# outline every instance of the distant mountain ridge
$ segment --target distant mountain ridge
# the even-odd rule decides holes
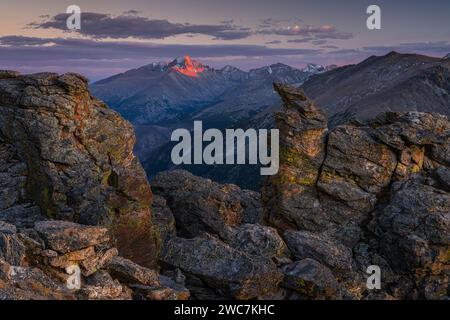
[[[384,56],[372,56],[358,64],[341,67],[324,74],[320,74],[307,80],[302,86],[306,94],[325,110],[332,118],[332,123],[341,123],[353,118],[360,120],[370,119],[385,111],[408,111],[435,112],[450,116],[450,60],[414,54],[402,54],[395,52],[391,52]]]
[[[302,70],[279,63],[264,67],[251,70],[247,72],[232,66],[226,66],[221,69],[214,69],[195,60],[188,56],[165,63],[154,63],[116,75],[92,84],[91,88],[94,95],[102,99],[122,114],[126,118],[135,124],[143,125],[156,124],[166,121],[180,120],[187,117],[191,114],[216,105],[219,109],[232,97],[239,95],[239,91],[244,90],[248,98],[241,99],[234,101],[230,107],[235,112],[244,108],[246,112],[250,110],[256,112],[266,107],[270,103],[279,102],[279,98],[273,93],[271,86],[274,81],[278,82],[299,85],[312,75],[326,71],[330,68],[312,64]],[[266,95],[264,104],[255,104],[253,99],[259,96]],[[206,113],[211,114],[211,109]]]
[[[174,167],[170,161],[170,152],[173,145],[170,141],[170,134],[174,128],[191,128],[194,120],[202,120],[205,128],[274,128],[274,113],[280,110],[281,102],[272,87],[273,81],[302,88],[306,94],[328,113],[330,128],[354,119],[360,121],[372,118],[386,111],[406,111],[435,112],[450,116],[450,61],[448,57],[438,58],[392,52],[383,56],[372,56],[357,64],[340,67],[332,66],[326,67],[311,64],[302,69],[296,69],[280,63],[248,71],[244,71],[232,66],[216,69],[200,64],[202,71],[188,77],[176,68],[188,68],[194,64],[199,67],[198,62],[178,58],[168,63],[154,63],[101,81],[92,85],[94,94],[107,102],[135,125],[138,140],[136,151],[142,160],[148,175]],[[235,183],[245,188],[258,189],[259,169],[255,166],[187,166],[183,168],[196,174],[222,182]]]

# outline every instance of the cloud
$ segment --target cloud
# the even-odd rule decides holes
[[[274,41],[270,41],[265,43],[267,45],[280,44],[283,42],[279,40],[272,40]]]
[[[52,43],[52,39],[46,38],[28,37],[22,36],[5,36],[0,38],[0,45],[7,46],[34,46],[41,45],[50,44]]]
[[[375,46],[371,46],[363,47],[362,50],[373,53],[374,54],[383,53],[391,51],[395,51],[409,53],[413,52],[418,53],[428,54],[431,52],[437,54],[445,54],[450,52],[450,41],[436,41],[434,42],[421,42],[405,43],[401,43],[397,45]]]
[[[141,11],[137,10],[129,10],[122,13],[125,15],[137,15],[141,13]]]
[[[450,42],[446,41],[438,41],[434,42],[423,42],[401,43],[397,45],[373,46],[366,46],[361,48],[351,49],[341,49],[328,52],[331,54],[345,56],[349,56],[360,57],[374,55],[382,55],[386,54],[391,51],[396,51],[402,53],[412,53],[428,55],[435,56],[442,56],[450,52]]]
[[[306,37],[308,38],[294,39],[290,39],[286,41],[289,43],[308,43],[314,40],[314,38],[312,38]]]
[[[325,46],[321,46],[321,48],[328,49],[338,49],[340,48],[334,45],[323,45]]]
[[[91,39],[57,38],[39,38],[15,36],[0,37],[0,69],[17,69],[23,72],[34,72],[43,71],[66,72],[70,71],[82,73],[92,79],[97,79],[156,61],[168,61],[178,56],[188,54],[200,59],[216,58],[225,60],[231,57],[239,57],[242,61],[242,68],[249,60],[268,61],[278,60],[282,57],[294,56],[299,57],[312,57],[320,54],[321,49],[297,49],[275,48],[258,45],[236,45],[227,44],[205,45],[161,44],[126,41],[102,41]]]
[[[264,28],[279,27],[285,24],[293,24],[295,25],[303,22],[303,20],[299,18],[278,19],[271,18],[268,18],[264,19],[260,19],[259,22],[259,28]]]
[[[57,52],[63,52],[71,59],[78,57],[82,58],[101,57],[111,57],[122,56],[125,54],[133,56],[157,55],[170,57],[192,52],[191,55],[204,56],[228,56],[232,55],[245,56],[297,55],[306,54],[314,54],[320,52],[320,50],[314,49],[303,49],[271,48],[259,45],[238,45],[224,44],[213,45],[163,44],[126,41],[102,41],[91,39],[65,38],[41,38],[17,36],[5,36],[0,38],[0,52],[10,51],[15,51],[27,54],[37,53],[41,50],[49,55],[42,55],[42,58],[50,57]],[[11,55],[10,59],[16,58]]]
[[[174,23],[164,19],[151,19],[137,15],[139,12],[135,10],[131,10],[121,15],[115,16],[107,14],[88,12],[82,13],[81,18],[81,29],[76,31],[82,35],[99,39],[103,38],[122,39],[130,38],[143,39],[162,39],[173,36],[187,34],[197,34],[210,36],[216,39],[227,40],[232,40],[241,39],[249,37],[252,33],[249,28],[242,27],[235,25],[230,21],[214,25],[215,24],[208,25],[184,23]],[[55,29],[67,31],[66,20],[71,15],[63,13],[43,20],[39,22],[30,23],[28,26],[36,29]]]
[[[301,36],[305,38],[326,39],[333,39],[346,40],[350,39],[354,37],[352,33],[342,32],[337,30],[335,26],[329,25],[324,25],[317,27],[309,25],[304,26],[300,24],[294,24],[296,25],[278,26],[270,28],[263,28],[258,31],[258,33],[268,35],[291,36]]]
[[[329,41],[325,40],[315,40],[311,41],[312,43],[312,44],[320,46],[321,45],[323,45],[327,43]]]

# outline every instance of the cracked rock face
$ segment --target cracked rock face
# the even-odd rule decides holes
[[[205,232],[221,235],[224,231],[224,226],[235,226],[245,223],[256,223],[262,221],[262,211],[259,194],[255,192],[241,189],[237,186],[228,184],[222,185],[212,181],[195,176],[188,172],[183,170],[174,170],[174,171],[158,173],[152,180],[152,189],[155,194],[165,198],[168,206],[171,210],[177,223],[178,230],[178,234],[188,238],[194,237],[202,234]]]
[[[288,86],[274,85],[285,103],[283,109],[277,116],[277,125],[280,131],[280,172],[269,179],[261,192],[269,222],[281,230],[290,229],[283,234],[290,250],[297,260],[311,258],[328,267],[345,288],[345,295],[355,298],[377,297],[367,292],[363,279],[366,268],[371,265],[380,265],[385,272],[384,297],[403,298],[423,298],[440,299],[448,296],[450,232],[450,213],[448,181],[450,137],[450,123],[446,117],[438,114],[411,112],[387,113],[371,121],[341,125],[328,132],[323,112],[299,90]]]
[[[244,252],[235,249],[215,238],[207,234],[193,239],[187,239],[175,238],[167,243],[161,260],[168,265],[179,268],[187,273],[195,275],[211,287],[216,289],[222,296],[238,299],[249,299],[262,298],[276,289],[282,278],[281,274],[271,259],[257,255],[249,255]]]
[[[83,224],[108,226],[113,232],[119,251],[129,258],[147,265],[153,264],[154,240],[151,231],[151,215],[150,210],[152,195],[145,173],[132,151],[135,141],[134,132],[131,125],[100,101],[91,97],[87,87],[87,80],[76,74],[61,75],[46,73],[24,76],[11,72],[1,72],[0,77],[0,149],[4,151],[0,157],[0,169],[2,189],[0,196],[0,218],[28,228],[36,221],[48,218],[68,220]],[[138,247],[142,252],[134,252]]]

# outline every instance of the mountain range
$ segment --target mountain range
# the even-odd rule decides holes
[[[173,168],[170,158],[170,151],[173,145],[169,137],[174,128],[192,128],[193,120],[202,120],[204,128],[274,128],[274,113],[280,110],[281,100],[272,88],[273,82],[287,84],[303,89],[307,95],[326,111],[330,119],[330,127],[352,120],[364,121],[386,111],[412,111],[435,112],[450,116],[450,58],[439,58],[391,52],[383,56],[372,56],[358,64],[339,67],[334,65],[326,67],[310,64],[301,70],[279,63],[245,72],[232,66],[226,66],[221,69],[214,69],[186,56],[167,63],[154,63],[102,80],[91,85],[92,93],[119,112],[135,126],[137,137],[136,153],[140,156],[149,177],[159,171]],[[259,168],[243,166],[189,166],[185,168],[199,175],[215,179],[220,182],[236,183],[243,187],[255,189],[259,188],[257,173]]]
[[[134,124],[142,125],[157,124],[195,118],[221,122],[225,117],[231,124],[241,118],[246,117],[279,102],[279,98],[273,93],[272,83],[277,82],[300,85],[312,75],[324,72],[332,68],[311,64],[301,70],[279,63],[245,72],[235,67],[228,65],[220,69],[215,69],[194,60],[189,56],[174,59],[168,63],[153,63],[94,83],[91,87],[93,94],[112,106]],[[221,120],[217,119],[218,114]]]

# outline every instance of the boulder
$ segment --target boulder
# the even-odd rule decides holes
[[[190,297],[190,292],[183,286],[177,283],[171,279],[164,276],[160,276],[160,286],[154,286],[134,285],[130,286],[133,288],[136,299],[145,300],[188,300]]]
[[[210,287],[213,288],[223,296],[238,299],[247,299],[262,298],[277,290],[278,284],[280,283],[282,276],[271,259],[259,256],[253,256],[237,250],[224,243],[218,239],[208,234],[191,239],[173,238],[165,246],[161,259],[166,264],[172,267],[181,269],[185,273],[191,274],[199,278]]]
[[[259,222],[262,218],[262,211],[259,201],[259,195],[255,192],[246,190],[244,191],[234,185],[221,185],[208,179],[197,177],[186,171],[180,170],[174,170],[160,173],[155,176],[152,181],[152,189],[154,193],[165,198],[175,218],[177,226],[177,232],[179,236],[190,238],[200,235],[205,232],[221,235],[225,226],[235,226],[244,223],[254,223]]]
[[[106,271],[101,271],[95,273],[91,276],[85,279],[85,284],[77,294],[78,298],[84,300],[132,300],[132,291],[118,281],[113,279]]]
[[[299,260],[310,258],[314,259],[327,266],[333,270],[343,274],[351,272],[352,268],[352,251],[345,246],[325,236],[305,231],[293,231],[289,230],[284,233],[284,238],[294,257]]]
[[[251,255],[272,259],[281,263],[287,261],[290,254],[288,249],[282,238],[280,236],[275,228],[253,224],[245,224],[235,227],[228,227],[225,231],[223,241],[235,249],[244,253]]]
[[[302,91],[287,85],[274,84],[274,89],[280,96],[283,102],[283,107],[281,112],[276,113],[275,118],[276,125],[280,133],[279,149],[280,155],[279,173],[268,178],[262,189],[262,198],[265,212],[271,224],[283,229],[300,227],[313,230],[317,229],[317,225],[321,225],[325,214],[320,206],[320,202],[317,198],[316,184],[319,177],[319,171],[325,157],[325,152],[327,128],[327,115],[308,99]]]
[[[289,289],[296,291],[307,299],[336,299],[340,298],[338,282],[331,271],[327,267],[312,259],[308,258],[281,267],[284,275],[283,282],[283,286]]]
[[[60,253],[64,254],[104,243],[109,241],[108,229],[100,227],[87,226],[65,221],[41,221],[43,222],[36,222],[35,229],[45,242],[47,247]]]
[[[155,271],[141,266],[129,260],[122,257],[114,257],[108,266],[109,273],[115,278],[119,279],[121,282],[133,284],[138,284],[160,286],[158,273]]]

